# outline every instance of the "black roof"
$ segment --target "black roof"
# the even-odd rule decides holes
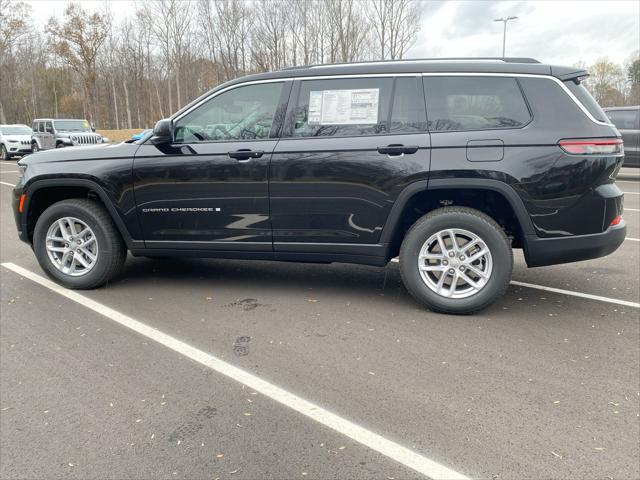
[[[354,74],[417,73],[427,73],[431,72],[444,73],[504,73],[550,75],[561,77],[582,72],[577,67],[559,67],[541,63],[533,58],[499,58],[491,57],[489,58],[451,58],[398,60],[344,63],[291,67],[276,71],[252,75],[236,80],[238,81],[311,76],[324,76]]]
[[[503,58],[492,57],[486,58],[476,58],[467,58],[414,59],[345,63],[291,67],[276,71],[245,76],[232,80],[221,85],[203,95],[175,113],[175,116],[207,96],[217,89],[244,82],[282,78],[363,74],[428,73],[497,73],[551,75],[564,80],[585,75],[588,73],[576,67],[551,66],[530,58],[507,57]]]

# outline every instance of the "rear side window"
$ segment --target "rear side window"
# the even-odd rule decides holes
[[[393,82],[392,78],[356,78],[348,79],[310,80],[301,82],[299,93],[295,107],[292,137],[355,136],[374,135],[388,133],[388,113]]]
[[[577,84],[572,80],[566,81],[564,83],[580,102],[597,121],[608,122],[608,118],[605,113],[583,84]]]
[[[531,116],[516,79],[502,77],[439,76],[435,77],[424,77],[424,85],[427,104],[428,128],[432,131],[450,131],[518,128],[529,122]]]
[[[419,88],[418,79],[413,77],[398,77],[395,82],[389,129],[391,133],[418,133],[426,130],[426,118],[424,106],[424,99],[422,93]]]
[[[638,128],[636,119],[639,111],[635,110],[611,110],[606,112],[607,116],[614,124],[618,129],[634,129]]]

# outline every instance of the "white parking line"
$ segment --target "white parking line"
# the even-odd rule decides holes
[[[454,479],[469,480],[467,477],[365,428],[352,422],[267,381],[173,337],[74,291],[66,289],[43,277],[12,263],[2,263],[2,266],[109,319],[223,375],[235,380],[283,405],[292,409],[311,419],[340,433],[434,480],[443,480]]]
[[[640,195],[640,192],[632,192],[622,191],[623,194],[638,195]]]
[[[629,211],[634,212],[640,212],[640,209],[626,208],[625,206],[624,210],[625,212]]]
[[[0,184],[12,187],[15,187],[15,185],[13,184],[1,181],[0,180]]]
[[[10,171],[0,170],[0,173],[20,173],[19,171],[11,170]]]
[[[631,241],[640,242],[640,238],[636,238],[626,237],[625,240]]]
[[[522,282],[516,281],[511,281],[510,284],[520,286],[547,291],[572,296],[594,300],[598,301],[627,306],[635,308],[640,308],[640,303],[633,302],[606,297],[584,293],[550,287]],[[390,261],[399,264],[399,259],[395,258]],[[629,240],[640,241],[640,239],[626,239]]]
[[[516,281],[509,282],[513,285],[542,290],[557,293],[589,299],[604,302],[622,305],[634,308],[640,308],[640,303],[627,301],[589,294],[577,292],[539,285]]]

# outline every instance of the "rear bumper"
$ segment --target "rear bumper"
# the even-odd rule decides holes
[[[620,224],[609,228],[604,232],[596,234],[580,235],[558,238],[541,238],[535,235],[527,235],[524,249],[526,262],[529,267],[545,266],[587,260],[605,256],[615,251],[623,242],[626,236],[626,223],[623,218]]]

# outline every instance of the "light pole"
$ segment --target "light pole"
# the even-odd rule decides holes
[[[494,19],[494,22],[503,22],[503,44],[502,55],[503,59],[505,57],[506,39],[506,34],[507,22],[511,20],[514,20],[518,18],[517,16],[509,16],[504,18]]]

